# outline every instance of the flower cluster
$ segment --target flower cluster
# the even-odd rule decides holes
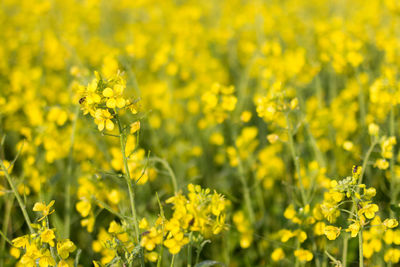
[[[12,240],[13,246],[23,251],[23,254],[18,262],[19,266],[36,267],[38,263],[39,267],[57,266],[64,267],[73,266],[72,261],[69,255],[77,249],[73,242],[68,239],[60,239],[56,238],[55,229],[49,227],[49,223],[48,216],[54,212],[53,208],[54,200],[47,205],[43,202],[39,202],[34,205],[33,211],[40,212],[42,217],[38,219],[38,224],[32,224],[34,232],[30,234],[18,237]],[[15,253],[19,257],[20,251]]]
[[[206,114],[206,116],[202,122],[211,124],[216,123],[221,123],[226,120],[230,112],[231,112],[236,108],[237,99],[235,95],[234,96],[235,90],[234,86],[224,86],[218,83],[214,83],[209,90],[204,93],[201,98],[203,105],[204,114]]]
[[[99,131],[103,131],[105,129],[111,132],[114,128],[113,118],[118,114],[117,110],[128,110],[134,114],[138,113],[136,107],[132,100],[124,96],[124,91],[126,87],[126,82],[119,72],[109,79],[103,79],[99,73],[95,72],[95,77],[86,87],[80,88],[78,93],[80,97],[79,102],[85,115],[86,114],[90,114],[94,119]]]
[[[141,220],[140,226],[144,231],[141,245],[148,251],[153,251],[157,245],[163,244],[168,249],[171,254],[178,254],[182,247],[190,242],[196,242],[204,238],[210,238],[215,235],[217,235],[226,228],[226,210],[228,203],[223,196],[216,192],[211,193],[210,189],[203,189],[198,185],[188,184],[188,195],[183,195],[180,193],[166,200],[166,203],[172,204],[173,213],[170,219],[163,218],[163,216],[158,217],[154,226],[150,226],[146,219]]]

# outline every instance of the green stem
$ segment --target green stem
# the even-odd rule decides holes
[[[397,201],[397,179],[396,174],[394,169],[395,165],[395,156],[393,151],[393,155],[390,159],[390,190],[391,204],[395,204]],[[390,136],[395,136],[395,122],[394,109],[392,105],[390,113],[390,127],[389,125]],[[393,211],[391,209],[390,211],[390,216],[393,217],[394,215]]]
[[[363,261],[363,241],[362,228],[358,234],[359,238],[359,266],[362,267],[364,266]]]
[[[377,143],[377,139],[375,136],[374,139],[366,154],[362,167],[361,173],[359,178],[358,185],[362,183],[366,169],[369,158],[374,148]],[[348,246],[349,235],[345,235],[343,239],[343,244],[342,261],[343,267],[346,267],[347,262],[347,258]],[[352,208],[350,212],[349,219],[350,220],[353,218],[356,207],[356,203],[353,203]],[[359,191],[358,189],[357,192]]]
[[[12,197],[8,198],[10,199],[6,199],[6,203],[5,212],[2,230],[0,233],[2,236],[1,242],[0,245],[0,256],[1,258],[0,263],[0,267],[3,267],[4,265],[4,259],[6,254],[5,249],[5,244],[6,242],[10,243],[11,246],[12,244],[7,237],[7,231],[9,226],[9,222],[12,208],[14,202],[14,198]]]
[[[4,241],[5,241],[10,245],[12,246],[13,244],[12,243],[6,236],[3,232],[4,231],[0,231],[0,235],[2,236]]]
[[[170,267],[173,267],[174,266],[175,258],[175,253],[174,255],[173,253],[171,262]]]
[[[286,121],[288,134],[289,143],[289,147],[293,161],[294,161],[295,167],[299,182],[300,187],[300,191],[302,200],[302,204],[305,206],[307,202],[305,191],[303,184],[300,167],[300,162],[296,152],[293,137],[293,132],[292,127],[289,120],[288,114],[285,114]]]
[[[161,158],[155,157],[153,157],[149,159],[155,162],[157,162],[163,165],[164,167],[168,172],[171,178],[172,183],[173,185],[175,195],[178,192],[177,179],[174,172],[171,167],[167,161]]]
[[[70,237],[71,212],[71,190],[72,170],[73,148],[75,137],[76,127],[80,109],[79,105],[75,111],[75,117],[72,126],[71,134],[70,139],[70,146],[66,176],[66,180],[65,201],[65,210],[66,214],[64,228],[64,233],[67,239],[68,238]]]
[[[140,236],[137,215],[135,205],[135,196],[133,187],[131,181],[130,173],[127,159],[125,150],[126,146],[126,135],[124,131],[119,118],[116,114],[116,119],[118,124],[121,150],[123,159],[125,173],[124,177],[127,184],[130,202],[131,209],[134,225],[135,232],[136,236],[136,240],[138,245],[140,244]],[[141,253],[140,257],[141,265],[143,267],[144,265],[143,249],[141,247]]]
[[[97,204],[111,213],[117,217],[122,220],[124,220],[128,217],[126,216],[125,216],[118,212],[112,209],[111,206],[110,206],[104,202],[94,197],[93,196],[93,201],[97,202]]]
[[[33,229],[31,226],[31,221],[26,210],[25,204],[23,202],[20,196],[12,179],[8,172],[8,171],[4,164],[2,160],[0,160],[0,165],[13,192],[18,202],[24,217],[29,229],[31,233],[34,233]]]
[[[187,263],[187,267],[191,267],[192,265],[192,244],[191,246],[192,238],[192,231],[189,235],[189,241],[187,253],[187,258],[188,256]]]

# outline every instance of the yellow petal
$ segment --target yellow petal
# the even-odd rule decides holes
[[[108,131],[112,131],[114,128],[114,123],[110,120],[106,120],[106,128]]]
[[[112,97],[114,93],[112,89],[108,87],[104,89],[103,92],[103,96],[106,97]]]

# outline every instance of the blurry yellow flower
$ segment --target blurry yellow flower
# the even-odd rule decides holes
[[[373,123],[372,123],[368,125],[368,131],[370,135],[377,136],[379,133],[379,126]]]
[[[251,243],[252,243],[253,239],[252,233],[244,233],[246,234],[242,234],[240,238],[240,244],[241,248],[245,249],[246,248],[250,247]]]
[[[21,254],[21,250],[15,247],[11,247],[10,250],[10,255],[17,259],[19,258]]]
[[[33,206],[33,211],[42,212],[42,216],[43,215],[38,221],[40,221],[44,219],[46,217],[54,212],[54,210],[51,210],[51,207],[54,205],[55,201],[53,200],[46,206],[45,202],[39,202],[35,203],[34,208]]]
[[[336,227],[329,225],[330,226],[325,226],[324,233],[330,241],[331,240],[335,240],[340,234],[340,232],[341,228]]]
[[[137,121],[133,123],[130,125],[130,133],[133,134],[137,132],[140,128],[140,121]]]
[[[145,254],[146,259],[150,261],[151,262],[156,262],[158,259],[158,253],[154,251],[150,252]]]
[[[252,113],[249,111],[243,111],[240,117],[241,121],[247,123],[245,122],[249,122],[252,116]]]
[[[57,251],[61,258],[64,259],[66,259],[70,256],[68,255],[74,251],[75,251],[76,247],[73,242],[68,239],[64,239],[66,240],[58,241],[57,244]]]
[[[383,223],[384,226],[388,228],[394,228],[398,226],[398,221],[395,219],[385,219]]]
[[[278,248],[274,250],[271,255],[271,259],[276,262],[277,261],[281,260],[282,259],[285,257],[285,254],[282,248]]]
[[[309,250],[301,249],[297,249],[296,251],[295,249],[294,255],[301,261],[307,261],[307,262],[312,260],[313,259],[313,255]]]
[[[146,218],[142,218],[142,219],[139,223],[139,228],[142,229],[147,229],[149,226],[149,224]]]
[[[60,267],[70,267],[70,265],[68,264],[69,263],[63,260],[59,261],[61,262],[58,262],[57,266]]]
[[[374,164],[375,167],[377,167],[382,170],[386,170],[389,166],[389,162],[385,159],[377,159],[375,163]]]
[[[324,235],[325,233],[325,223],[323,222],[317,222],[314,227],[314,233],[317,235]]]
[[[384,261],[387,263],[391,262],[391,263],[395,264],[399,262],[400,256],[400,250],[396,248],[389,248],[384,255]]]
[[[27,235],[23,235],[25,236],[18,237],[12,240],[13,245],[18,248],[26,248],[27,245],[29,245],[29,236]]]
[[[352,150],[354,146],[352,142],[350,141],[346,141],[343,143],[343,147],[346,151],[350,151]]]
[[[83,201],[79,201],[76,205],[76,209],[80,214],[83,217],[85,217],[89,215],[91,208],[91,203],[85,200],[81,200]]]

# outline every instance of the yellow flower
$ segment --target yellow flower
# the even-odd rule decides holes
[[[49,250],[46,250],[40,257],[39,262],[39,266],[42,267],[54,266],[57,264],[51,255],[51,254]]]
[[[389,162],[385,159],[384,158],[382,159],[377,159],[375,163],[374,162],[374,167],[376,167],[382,170],[386,170],[389,166]]]
[[[143,218],[139,223],[139,228],[142,229],[147,229],[149,226],[149,224],[146,218]]]
[[[246,110],[247,111],[243,111],[240,117],[241,121],[247,123],[245,122],[249,122],[252,116],[252,113],[251,112]]]
[[[85,98],[85,101],[90,105],[94,103],[100,103],[101,99],[100,94],[99,96],[96,92],[98,83],[98,79],[96,78],[95,78],[88,84],[87,89],[87,94]]]
[[[307,234],[303,231],[299,229],[295,231],[294,234],[296,234],[298,239],[300,243],[303,243],[307,238]]]
[[[307,261],[307,262],[312,260],[313,258],[313,254],[308,250],[301,249],[297,249],[296,251],[295,249],[294,255],[301,261]]]
[[[376,204],[372,204],[366,203],[368,204],[362,204],[363,208],[358,211],[359,215],[360,215],[364,214],[367,219],[371,219],[374,218],[375,214],[379,209],[379,208]]]
[[[344,230],[347,232],[351,232],[351,237],[356,237],[360,229],[360,222],[356,221],[355,222],[349,225],[348,229]]]
[[[161,244],[163,239],[162,232],[162,230],[160,229],[156,229],[155,227],[151,227],[149,231],[144,233],[140,244],[141,246],[146,248],[146,250],[151,251],[157,246],[155,245]]]
[[[189,240],[186,236],[185,238],[182,232],[180,232],[175,235],[169,238],[164,241],[164,245],[168,248],[170,253],[173,254],[178,254],[181,249],[181,248],[189,242]]]
[[[395,248],[389,248],[384,255],[384,261],[388,263],[390,262],[395,264],[399,262],[400,256],[400,250]]]
[[[334,226],[328,225],[330,226],[325,226],[324,233],[330,241],[331,240],[335,240],[340,234],[340,232],[341,228],[339,226],[339,228]]]
[[[279,235],[281,236],[281,242],[285,242],[284,243],[288,241],[288,240],[294,236],[294,232],[293,234],[290,230],[283,229],[279,231]]]
[[[20,249],[13,247],[11,247],[10,250],[10,255],[17,259],[20,257],[21,251]]]
[[[34,208],[33,206],[33,211],[42,212],[42,216],[43,215],[38,221],[40,221],[44,219],[46,217],[54,212],[54,210],[51,210],[51,207],[54,205],[55,201],[53,200],[46,206],[45,202],[39,202],[35,203]]]
[[[323,222],[317,222],[314,227],[314,232],[315,234],[321,236],[319,235],[324,235],[325,231],[325,223]]]
[[[379,133],[379,126],[373,123],[370,123],[368,126],[368,131],[370,135],[377,136]]]
[[[240,244],[241,248],[245,249],[246,248],[250,247],[251,244],[253,240],[252,232],[248,232],[250,233],[245,233],[241,235],[240,240]]]
[[[50,246],[54,247],[54,243],[53,239],[55,239],[55,235],[52,229],[47,229],[40,233],[40,235],[41,241],[46,243],[50,244]]]
[[[91,215],[90,217],[89,215],[89,217],[82,220],[81,219],[81,224],[83,227],[87,227],[88,232],[92,232],[94,227],[95,219],[95,217]]]
[[[370,200],[368,199],[372,199],[376,194],[376,189],[372,187],[371,188],[365,189],[364,190],[364,198]]]
[[[68,239],[64,239],[66,240],[59,241],[57,244],[57,251],[61,258],[63,259],[67,259],[69,256],[69,254],[73,252],[76,248],[76,247],[73,242]]]
[[[13,245],[18,248],[26,248],[27,245],[29,245],[29,236],[27,235],[23,235],[25,236],[18,237],[12,240]]]
[[[114,128],[114,124],[112,121],[113,116],[111,114],[108,110],[104,109],[97,109],[94,115],[96,125],[97,123],[98,129],[99,131],[103,131],[105,127],[108,131],[112,131]]]
[[[274,250],[271,255],[271,259],[276,262],[277,261],[281,260],[282,259],[285,257],[285,254],[282,248],[278,248]]]
[[[123,230],[121,226],[121,225],[114,221],[112,221],[109,226],[108,232],[111,233],[118,234],[122,232],[123,232]]]
[[[57,266],[60,267],[70,267],[70,265],[68,264],[69,263],[63,260],[60,261],[60,263],[59,261]]]
[[[395,219],[385,219],[383,223],[384,226],[388,228],[394,228],[398,226],[398,221]]]
[[[158,259],[158,253],[154,251],[153,251],[149,253],[146,253],[145,255],[146,259],[150,261],[151,262],[156,262]]]
[[[137,122],[133,122],[130,126],[130,133],[133,134],[137,132],[140,128],[140,121],[135,121]]]
[[[85,200],[81,200],[83,201],[79,201],[76,205],[76,210],[80,213],[82,217],[85,217],[89,215],[91,208],[91,203]]]
[[[122,108],[126,105],[126,101],[122,96],[122,94],[124,90],[124,86],[120,84],[115,84],[112,90],[110,87],[105,88],[102,93],[104,97],[108,98],[107,99],[106,102],[106,106],[109,108],[114,109],[115,107]]]
[[[290,220],[296,216],[296,212],[292,204],[290,205],[286,208],[284,212],[284,216],[285,218]]]

